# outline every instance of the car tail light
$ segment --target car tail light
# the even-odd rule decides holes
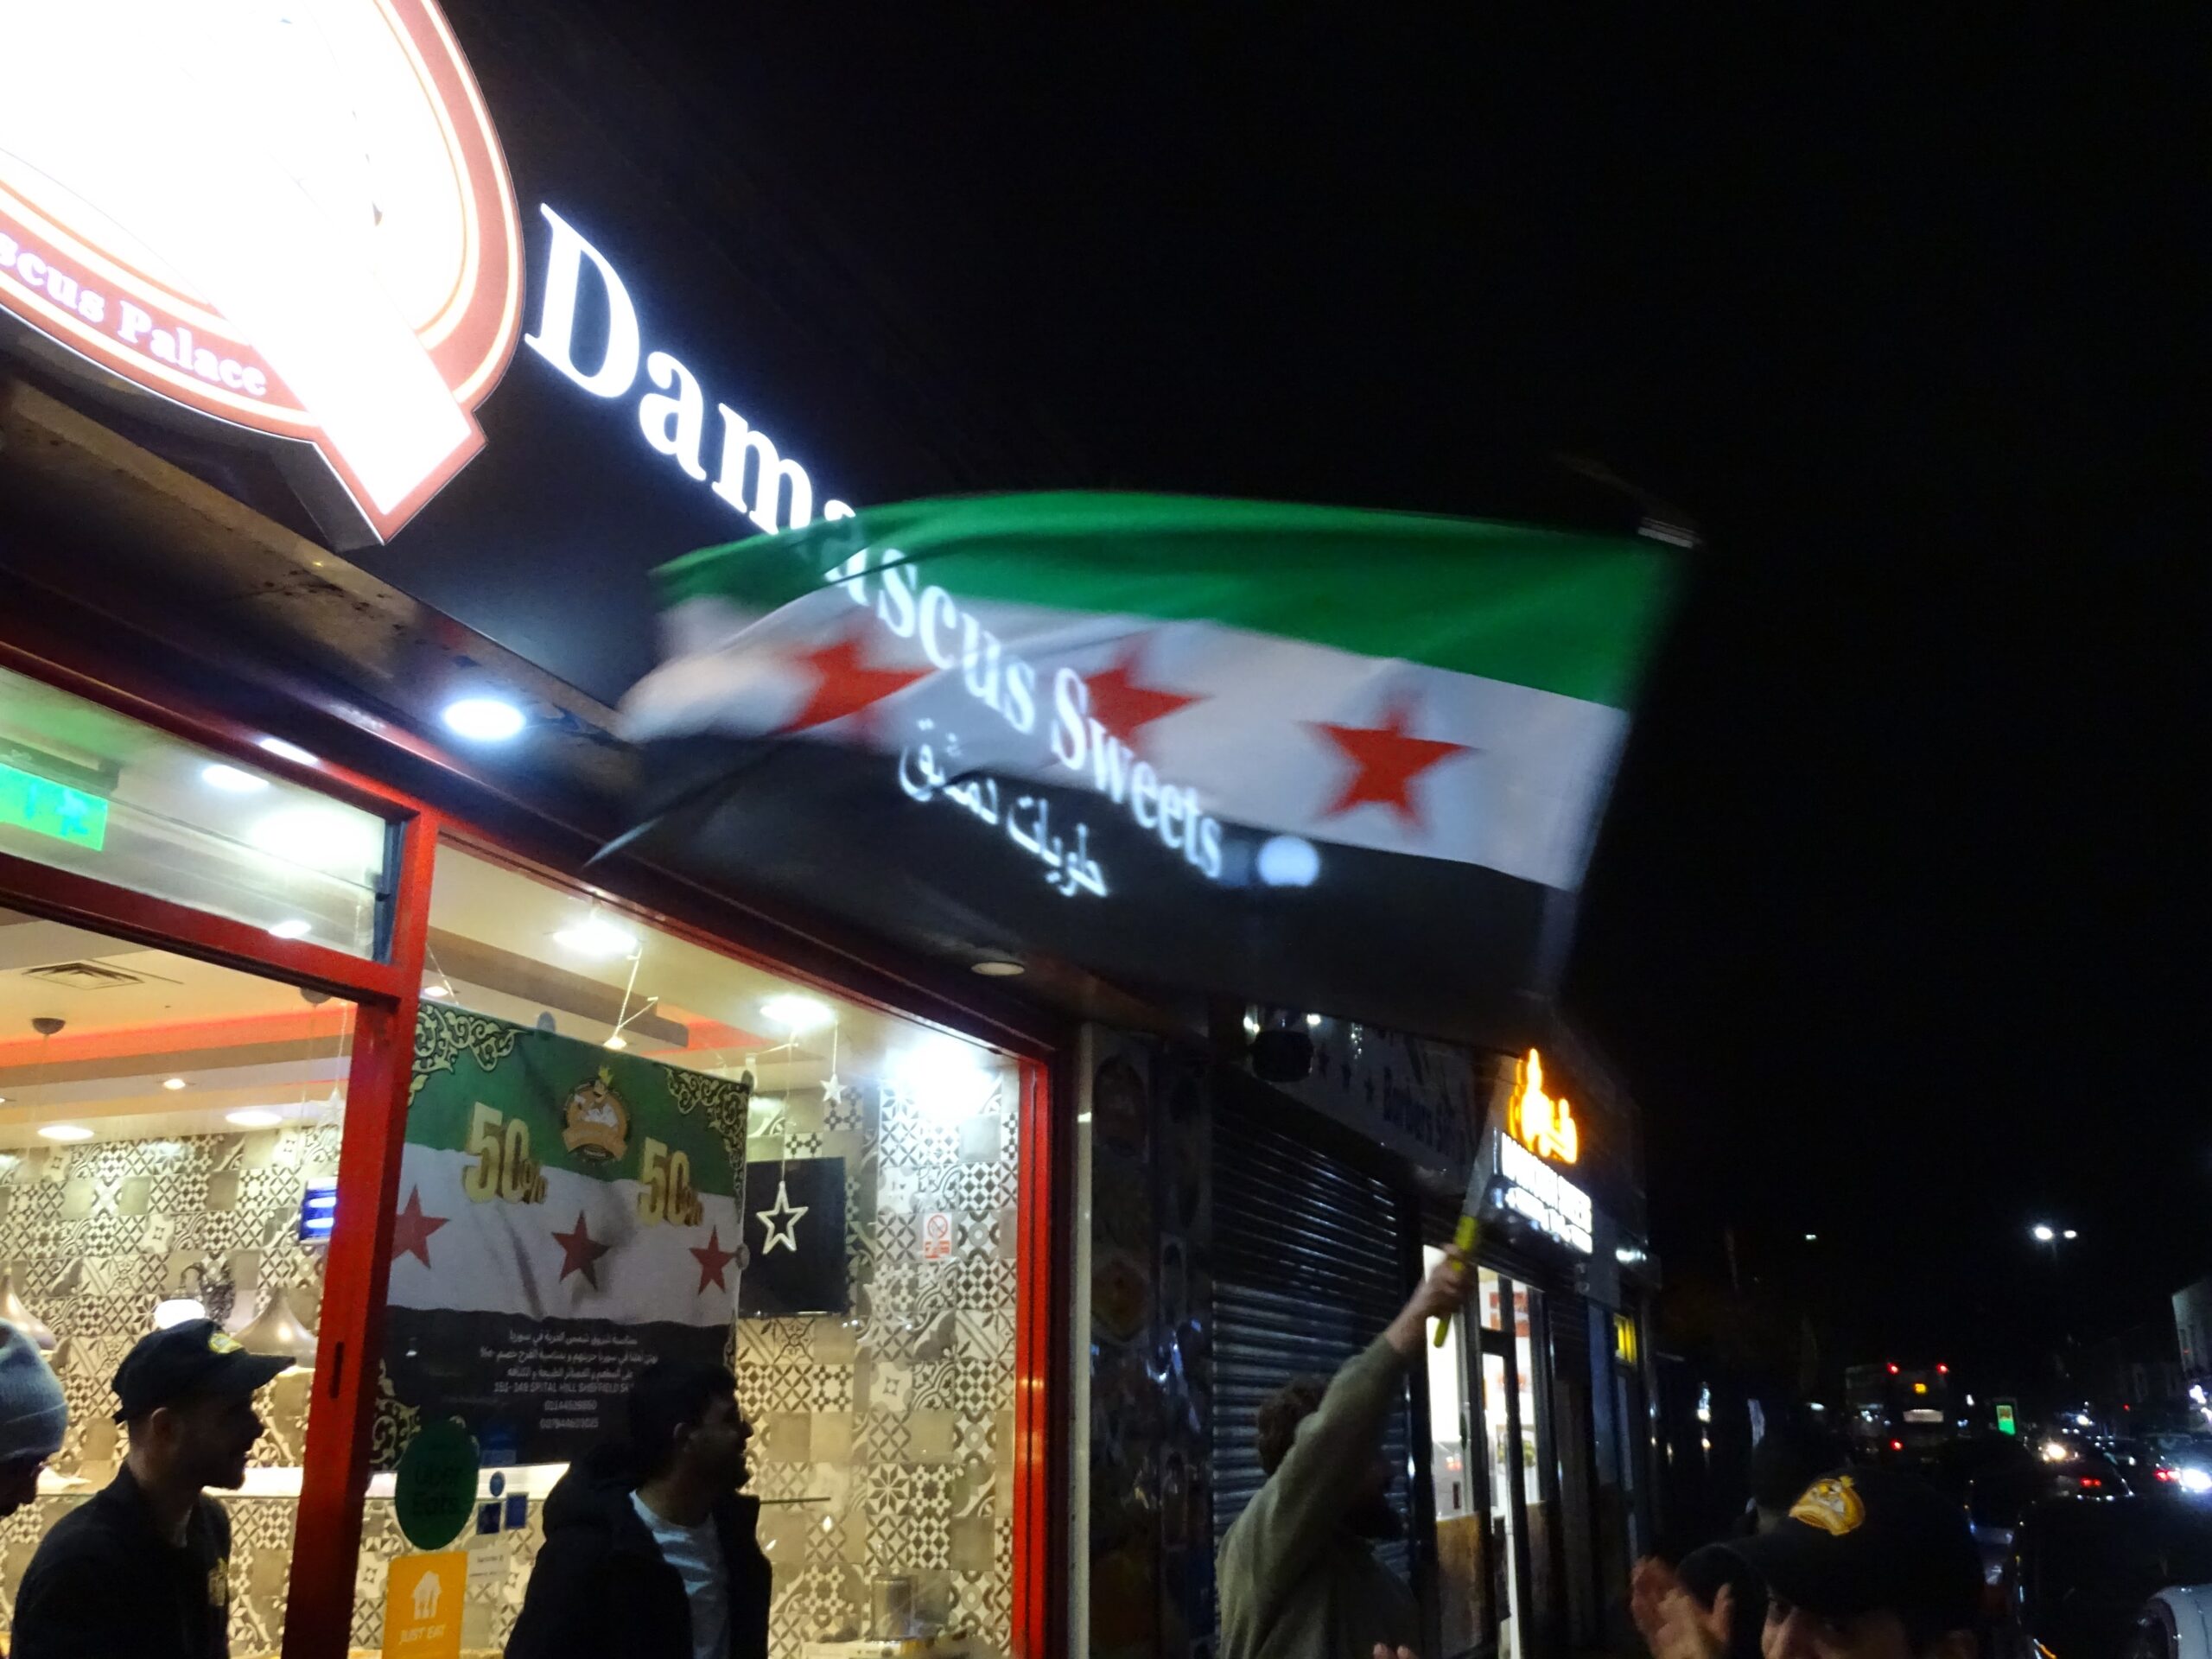
[[[1894,1452],[1901,1452],[1903,1448],[1902,1441],[1893,1439],[1890,1443],[1891,1449]]]
[[[2155,1478],[2160,1482],[2173,1483],[2178,1479],[2177,1472],[2173,1468],[2159,1467],[2154,1471]]]
[[[2084,1476],[2080,1478],[2080,1487],[2088,1490],[2101,1489],[2103,1483],[2099,1477]]]

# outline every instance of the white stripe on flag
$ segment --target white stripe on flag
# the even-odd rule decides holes
[[[1195,786],[1206,813],[1261,829],[1388,852],[1457,859],[1561,889],[1579,886],[1593,826],[1629,724],[1625,711],[1541,690],[1207,622],[1174,622],[1001,603],[972,605],[954,601],[1001,643],[1001,669],[1017,655],[1036,669],[1033,729],[1023,734],[969,691],[963,666],[938,671],[874,705],[867,719],[835,721],[808,734],[894,751],[927,731],[942,763],[948,735],[958,737],[957,765],[1082,788],[1096,783],[1090,756],[1080,773],[1053,759],[1054,676],[1064,664],[1089,677],[1134,659],[1137,683],[1195,700],[1141,728],[1138,747],[1166,784]],[[918,637],[904,639],[833,588],[760,618],[717,598],[690,601],[670,613],[666,632],[685,650],[635,687],[624,704],[624,734],[636,740],[706,733],[748,737],[780,730],[799,715],[813,689],[813,671],[792,658],[847,637],[856,625],[869,667],[935,669]],[[1399,711],[1407,735],[1462,745],[1467,751],[1421,769],[1407,787],[1411,816],[1376,801],[1335,810],[1358,767],[1318,727],[1376,728]],[[939,648],[957,651],[963,637],[947,629]]]

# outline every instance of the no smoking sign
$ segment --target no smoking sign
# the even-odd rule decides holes
[[[930,1212],[925,1216],[922,1222],[920,1255],[925,1261],[938,1261],[948,1258],[953,1251],[953,1227],[951,1217],[947,1212]]]

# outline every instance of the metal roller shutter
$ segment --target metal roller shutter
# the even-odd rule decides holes
[[[1374,1340],[1405,1300],[1402,1233],[1415,1219],[1390,1185],[1281,1129],[1282,1116],[1224,1101],[1215,1124],[1212,1160],[1215,1209],[1213,1516],[1217,1544],[1263,1483],[1254,1440],[1257,1408],[1268,1394],[1297,1376],[1331,1373]],[[1408,1470],[1409,1412],[1402,1409],[1389,1416],[1383,1447],[1394,1470]],[[1403,1576],[1408,1568],[1403,1542],[1376,1552]]]

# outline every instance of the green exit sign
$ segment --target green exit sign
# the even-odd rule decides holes
[[[102,798],[3,764],[0,764],[0,825],[10,825],[95,851],[103,849],[109,817],[109,802]]]
[[[2017,1433],[2017,1427],[2014,1406],[2011,1402],[1999,1402],[1995,1408],[1997,1427],[2001,1433],[2010,1435]]]

